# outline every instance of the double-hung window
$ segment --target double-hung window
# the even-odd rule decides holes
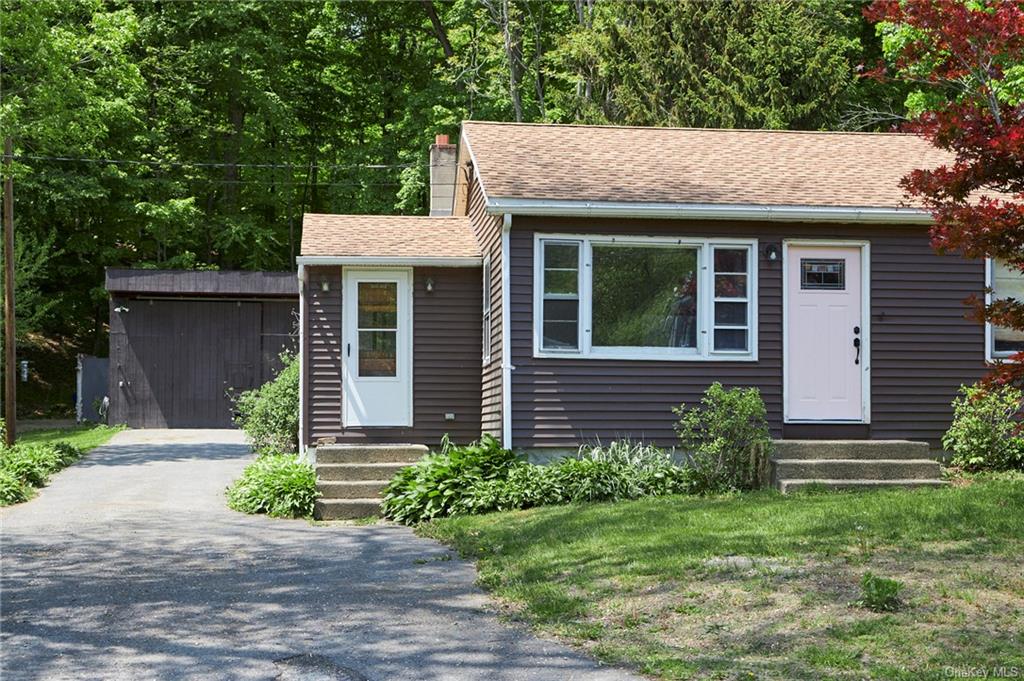
[[[1021,271],[998,260],[988,260],[989,280],[988,284],[992,293],[988,296],[988,302],[1004,299],[1013,299],[1024,302],[1024,276]],[[1024,333],[1015,329],[989,324],[987,328],[988,347],[987,354],[990,360],[1006,359],[1024,350]]]
[[[564,351],[578,351],[580,347],[580,279],[581,241],[544,240],[543,245],[543,263],[540,286],[542,293],[541,304],[543,309],[542,322],[542,346],[545,350]]]
[[[542,356],[572,356],[614,359],[755,359],[756,353],[756,242],[747,240],[680,239],[655,237],[537,236],[536,240],[535,297],[535,354]]]

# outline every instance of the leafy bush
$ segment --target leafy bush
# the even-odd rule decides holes
[[[299,375],[300,365],[294,354],[286,352],[280,356],[283,366],[275,378],[258,388],[241,393],[235,400],[236,415],[235,422],[247,435],[255,451],[260,455],[283,452],[288,453],[298,451],[299,407]]]
[[[506,478],[510,470],[519,460],[513,453],[502,448],[497,440],[489,435],[483,435],[479,441],[465,446],[454,446],[444,439],[441,452],[429,454],[416,463],[401,470],[384,490],[382,512],[387,517],[409,525],[433,518],[451,515],[464,505],[464,498],[474,486],[482,482]]]
[[[896,580],[877,576],[869,571],[864,574],[861,581],[861,598],[854,604],[878,612],[896,611],[902,605],[900,594],[903,585]]]
[[[1021,390],[1011,386],[975,385],[960,387],[960,394],[952,403],[954,413],[953,422],[941,441],[944,447],[953,453],[952,464],[970,471],[995,470],[1024,470],[1024,436],[1019,418],[1024,395]]]
[[[716,381],[706,391],[698,407],[687,409],[685,404],[673,410],[680,418],[676,427],[683,448],[689,455],[688,467],[692,477],[693,491],[701,493],[715,493],[733,490],[749,490],[764,486],[767,481],[767,472],[771,443],[764,404],[757,388],[736,388],[726,389]]]
[[[247,466],[240,477],[226,491],[229,508],[250,514],[263,513],[273,517],[311,517],[315,501],[319,496],[316,484],[316,474],[313,467],[293,454],[266,453]]]
[[[6,505],[26,500],[31,494],[31,487],[41,487],[45,485],[50,475],[71,464],[82,456],[81,450],[67,442],[60,441],[47,444],[19,444],[0,452],[0,505]]]
[[[527,508],[549,504],[620,500],[688,491],[689,483],[688,471],[673,464],[670,455],[655,447],[623,440],[607,446],[586,446],[581,448],[578,458],[568,458],[547,466],[533,465],[519,460],[488,435],[470,447],[448,447],[399,472],[385,491],[383,509],[386,516],[403,523],[412,524],[438,517]]]
[[[31,494],[31,487],[27,485],[16,475],[12,472],[4,468],[0,468],[0,506],[5,506],[21,502],[27,500]]]

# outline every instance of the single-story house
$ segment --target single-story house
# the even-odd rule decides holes
[[[998,293],[1021,293],[1021,280],[994,264],[934,253],[928,240],[929,214],[906,197],[898,182],[910,170],[947,163],[948,157],[920,137],[896,134],[512,124],[465,121],[456,146],[440,135],[431,152],[431,217],[305,215],[300,258],[301,442],[304,447],[328,443],[436,443],[446,432],[457,442],[492,433],[508,447],[533,452],[573,449],[583,442],[629,437],[671,446],[675,441],[673,406],[696,403],[711,382],[760,388],[774,437],[789,439],[914,440],[937,446],[951,418],[950,403],[960,385],[981,378],[989,361],[1024,348],[1024,337],[966,320],[964,300],[993,282]]]

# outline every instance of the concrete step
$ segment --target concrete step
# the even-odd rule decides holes
[[[789,479],[785,479],[776,481],[776,487],[784,494],[812,487],[819,487],[834,491],[838,490],[855,491],[866,491],[875,489],[896,488],[922,488],[941,487],[947,485],[945,481],[937,479],[874,480]]]
[[[773,480],[794,479],[866,480],[893,480],[938,479],[941,474],[941,467],[938,462],[928,459],[823,459],[817,460],[795,459],[775,459],[772,463]]]
[[[316,448],[316,457],[317,463],[331,464],[336,463],[411,463],[418,460],[428,453],[428,448],[423,445],[321,445]]]
[[[318,463],[315,467],[318,479],[324,481],[336,481],[340,480],[357,481],[389,480],[400,470],[408,465],[407,463],[366,463],[362,464],[348,463],[340,463],[328,464]]]
[[[773,444],[772,459],[842,459],[846,460],[859,459],[883,459],[887,460],[902,459],[930,459],[930,450],[927,443],[902,440],[776,440]]]
[[[354,499],[377,498],[381,496],[381,492],[387,485],[389,481],[385,480],[361,480],[357,481],[318,481],[317,488],[321,493],[321,499]]]
[[[379,515],[380,511],[380,500],[373,498],[355,498],[353,499],[319,499],[315,502],[314,517],[320,520],[331,520],[356,519]]]

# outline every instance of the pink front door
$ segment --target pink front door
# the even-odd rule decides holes
[[[786,254],[787,324],[787,355],[784,360],[784,369],[787,373],[786,415],[787,421],[864,421],[862,392],[864,376],[864,329],[862,311],[861,251],[860,247],[802,246],[790,245]]]

